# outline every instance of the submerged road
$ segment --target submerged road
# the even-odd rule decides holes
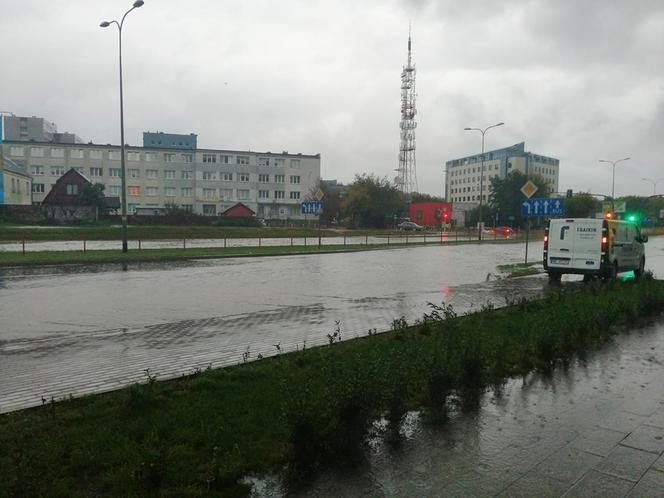
[[[478,245],[434,246],[342,254],[245,258],[164,263],[11,269],[0,272],[0,412],[36,405],[45,399],[75,396],[115,389],[146,378],[145,370],[163,380],[209,366],[217,367],[241,362],[244,355],[250,359],[326,343],[338,320],[343,339],[366,335],[369,329],[388,330],[394,319],[403,316],[411,322],[429,310],[427,303],[452,303],[460,313],[492,301],[497,306],[521,296],[530,296],[547,291],[548,283],[544,276],[518,279],[493,280],[497,264],[523,262],[524,244],[486,244]],[[648,243],[648,265],[659,278],[664,278],[664,237],[658,237]],[[530,244],[531,261],[541,258],[541,243]]]

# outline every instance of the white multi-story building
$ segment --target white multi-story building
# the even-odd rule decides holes
[[[174,205],[191,212],[204,215],[217,215],[240,201],[253,210],[260,219],[301,219],[300,205],[306,195],[318,187],[320,179],[320,154],[312,155],[196,148],[195,135],[161,134],[169,141],[162,144],[154,142],[155,134],[144,134],[144,147],[126,146],[126,177],[128,213],[134,213],[137,207],[158,208]],[[2,145],[5,156],[25,167],[32,176],[32,203],[40,203],[60,176],[71,167],[81,171],[94,183],[104,184],[106,196],[121,196],[121,150],[119,145],[110,145],[6,140]],[[183,141],[169,140],[174,137],[183,137]]]
[[[552,192],[558,192],[559,184],[559,160],[557,159],[525,151],[525,143],[521,142],[510,147],[484,152],[483,174],[482,171],[482,154],[477,154],[457,159],[446,161],[446,199],[454,203],[472,203],[479,204],[480,196],[480,182],[482,185],[482,200],[485,204],[489,198],[491,178],[496,177],[503,179],[512,171],[519,171],[527,175],[537,175],[544,179]]]

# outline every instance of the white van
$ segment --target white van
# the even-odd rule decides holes
[[[596,276],[609,279],[615,279],[618,272],[633,271],[636,277],[640,277],[644,272],[645,260],[644,243],[648,240],[647,236],[642,235],[637,224],[626,221],[586,218],[574,219],[551,219],[545,233],[543,259],[544,268],[552,281],[559,281],[563,274],[583,274],[586,280]]]

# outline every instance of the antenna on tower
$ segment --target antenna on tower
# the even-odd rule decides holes
[[[416,102],[415,81],[416,71],[412,59],[411,26],[409,22],[407,65],[403,67],[401,75],[401,111],[399,161],[398,165],[396,183],[401,192],[408,195],[418,191],[416,171],[415,138],[415,130],[418,124],[415,120],[416,110]]]

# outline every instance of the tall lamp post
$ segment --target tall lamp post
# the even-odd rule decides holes
[[[599,162],[612,164],[612,192],[611,197],[612,207],[612,211],[614,211],[615,183],[615,168],[618,163],[629,160],[630,158],[631,157],[627,157],[614,161],[600,159]]]
[[[144,0],[136,0],[133,5],[123,16],[120,22],[115,20],[109,21],[104,21],[100,23],[100,27],[105,28],[114,23],[118,28],[119,38],[119,71],[120,93],[120,120],[121,142],[121,187],[122,191],[121,202],[122,230],[122,253],[128,253],[127,226],[127,197],[125,157],[124,122],[123,99],[122,53],[122,32],[123,24],[127,15],[136,8],[143,6]]]
[[[479,128],[475,128],[467,127],[463,129],[466,131],[479,131],[482,135],[481,167],[480,176],[480,193],[479,197],[478,222],[478,240],[482,241],[482,215],[483,191],[484,163],[484,158],[485,136],[486,132],[490,129],[504,125],[504,121],[496,124],[489,126],[483,129]]]
[[[654,179],[646,178],[642,178],[643,181],[647,181],[653,184],[653,195],[656,195],[656,188],[657,184],[663,181],[664,181],[664,178]]]

